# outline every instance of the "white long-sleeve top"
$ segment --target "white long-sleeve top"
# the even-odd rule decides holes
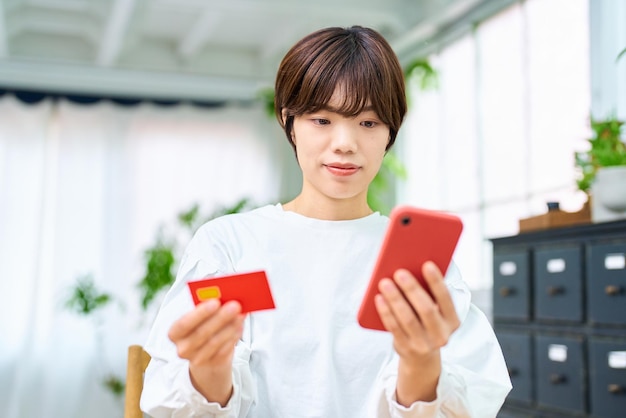
[[[152,359],[146,371],[141,403],[141,409],[154,417],[346,418],[383,417],[495,417],[511,387],[510,381],[499,344],[487,319],[470,301],[470,293],[453,263],[449,268],[445,279],[462,324],[442,350],[442,370],[437,389],[437,400],[430,402],[417,402],[407,408],[397,403],[395,397],[398,357],[394,351],[390,333],[364,329],[357,324],[357,315],[389,218],[376,213],[360,219],[345,221],[327,221],[309,218],[285,210],[278,204],[212,220],[199,229],[186,249],[176,281],[165,297],[145,346]],[[189,280],[261,269],[266,271],[277,309],[250,313],[245,321],[243,338],[236,346],[233,364],[233,395],[225,407],[207,401],[191,385],[187,361],[179,358],[167,334],[172,323],[194,307],[186,284]]]

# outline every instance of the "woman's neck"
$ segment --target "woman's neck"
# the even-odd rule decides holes
[[[282,205],[284,210],[294,212],[307,217],[324,220],[349,220],[362,218],[374,213],[368,205],[365,199],[359,199],[360,201],[353,199],[345,199],[340,201],[328,199],[308,199],[301,194],[291,201]]]

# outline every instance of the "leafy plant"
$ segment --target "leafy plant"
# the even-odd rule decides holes
[[[403,164],[396,155],[389,151],[384,158],[381,168],[371,183],[368,190],[367,199],[369,205],[374,211],[378,211],[385,214],[391,209],[384,198],[386,194],[390,189],[393,183],[394,178],[406,179],[406,170]]]
[[[144,276],[138,284],[141,294],[141,305],[144,310],[148,308],[153,300],[163,291],[168,289],[175,280],[175,271],[177,267],[177,254],[179,247],[174,237],[164,237],[163,227],[157,235],[157,239],[154,245],[144,251],[146,270]],[[241,212],[251,208],[249,199],[243,198],[231,206],[220,207],[208,216],[201,216],[199,205],[195,204],[188,210],[182,212],[177,216],[178,224],[189,238],[203,223],[223,215]]]
[[[175,280],[175,270],[177,266],[179,245],[174,237],[179,235],[165,236],[165,230],[162,226],[157,233],[156,242],[144,251],[145,263],[145,272],[143,278],[138,282],[138,286],[141,291],[140,298],[141,307],[146,310],[160,293],[167,290]],[[89,274],[77,278],[76,282],[65,302],[65,308],[83,317],[89,317],[113,301],[113,295],[98,290],[93,279],[93,275]],[[244,197],[231,206],[220,207],[208,216],[202,216],[199,205],[195,204],[188,210],[181,212],[177,217],[177,226],[181,228],[189,235],[193,234],[202,223],[219,216],[240,212],[252,207],[248,199]],[[123,395],[125,388],[125,382],[122,378],[113,374],[109,374],[102,378],[101,384],[118,399]],[[97,344],[102,345],[102,335],[97,334]],[[99,327],[95,327],[100,332]]]
[[[125,388],[125,382],[118,376],[111,374],[104,379],[102,383],[114,396],[120,398],[124,394]]]
[[[73,312],[83,316],[87,316],[91,314],[95,311],[102,308],[111,302],[112,296],[107,293],[102,293],[96,289],[92,274],[88,274],[78,278],[76,284],[72,290],[70,295],[65,303],[66,308]]]
[[[404,69],[405,79],[410,83],[416,83],[420,90],[429,90],[436,89],[439,85],[439,74],[426,58],[417,58],[409,63]]]
[[[161,290],[170,286],[174,282],[175,278],[174,268],[175,264],[175,258],[174,253],[176,248],[174,244],[170,242],[166,242],[160,233],[156,243],[145,251],[146,271],[144,276],[141,280],[138,285],[143,294],[141,302],[142,309],[146,310],[150,304]]]
[[[268,87],[258,90],[257,96],[262,103],[265,111],[267,115],[271,118],[275,116],[275,106],[274,102],[275,94],[273,87]]]
[[[575,152],[575,164],[579,171],[577,183],[579,189],[588,193],[592,183],[594,180],[598,169],[602,167],[621,166],[626,165],[626,145],[621,138],[621,132],[624,122],[619,120],[615,116],[604,120],[596,120],[591,117],[591,128],[594,134],[588,141],[590,145],[590,149],[582,152]]]

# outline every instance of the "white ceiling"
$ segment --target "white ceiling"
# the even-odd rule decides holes
[[[245,100],[254,98],[260,88],[271,85],[280,59],[294,42],[309,32],[327,26],[346,26],[357,24],[375,28],[386,36],[402,60],[411,59],[417,45],[454,21],[489,2],[484,0],[134,0],[0,0],[0,88],[29,89],[109,95],[153,97],[166,99],[185,98],[200,100]]]

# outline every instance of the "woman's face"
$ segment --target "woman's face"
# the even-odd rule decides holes
[[[292,138],[296,148],[297,158],[303,174],[303,193],[312,198],[348,201],[352,199],[356,205],[366,203],[368,186],[380,168],[389,139],[389,127],[382,122],[373,110],[366,108],[357,117],[346,117],[334,111],[342,102],[339,88],[333,95],[326,109],[298,116],[294,120]]]

